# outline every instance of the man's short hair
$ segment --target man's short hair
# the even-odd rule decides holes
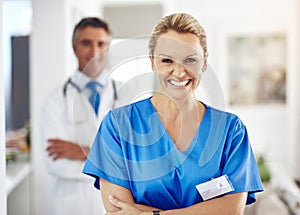
[[[72,41],[73,47],[75,44],[75,42],[77,34],[80,30],[84,28],[90,26],[88,27],[103,28],[110,36],[111,34],[111,33],[110,29],[108,25],[108,23],[101,19],[96,17],[86,17],[88,18],[83,18],[75,27],[73,31]]]

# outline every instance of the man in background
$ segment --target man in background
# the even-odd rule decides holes
[[[108,49],[111,39],[111,33],[108,24],[104,21],[95,17],[89,17],[81,20],[74,28],[72,42],[74,52],[78,60],[78,69],[64,84],[53,91],[47,98],[43,106],[41,127],[42,127],[43,144],[46,154],[46,165],[49,172],[53,177],[53,214],[60,215],[104,214],[100,192],[92,188],[91,183],[93,183],[90,178],[82,174],[82,169],[86,158],[100,123],[104,116],[113,106],[116,99],[116,89],[114,81],[108,78],[109,76],[106,66],[108,54]]]

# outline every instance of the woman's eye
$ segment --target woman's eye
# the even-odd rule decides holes
[[[188,63],[192,63],[198,61],[194,58],[188,58],[184,60],[186,61],[184,62]]]
[[[166,63],[170,63],[174,62],[170,59],[169,59],[165,58],[167,59],[162,59],[161,62]]]

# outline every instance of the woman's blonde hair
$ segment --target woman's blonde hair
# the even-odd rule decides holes
[[[184,13],[177,13],[166,16],[162,19],[154,28],[151,34],[151,35],[148,47],[150,56],[154,56],[154,50],[156,46],[157,40],[161,34],[167,33],[168,31],[172,30],[179,33],[191,33],[195,35],[199,38],[199,40],[204,52],[204,56],[208,55],[207,49],[206,34],[203,28],[197,20],[192,16],[188,14]]]

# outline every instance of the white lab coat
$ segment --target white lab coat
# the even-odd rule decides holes
[[[85,162],[83,161],[76,161],[68,159],[60,159],[53,161],[48,155],[45,150],[48,144],[47,139],[52,138],[58,138],[78,143],[83,146],[89,146],[92,144],[100,123],[108,111],[112,108],[122,106],[149,96],[149,92],[153,91],[154,78],[152,74],[145,74],[131,79],[124,83],[119,83],[115,82],[117,98],[115,98],[112,80],[107,81],[101,95],[101,99],[98,116],[97,118],[93,109],[89,102],[87,97],[83,92],[79,93],[77,89],[73,87],[69,84],[66,91],[66,96],[63,95],[63,85],[53,91],[45,101],[42,112],[42,119],[41,123],[43,140],[43,148],[47,169],[53,177],[53,215],[80,215],[84,214],[93,215],[101,215],[105,213],[101,198],[100,192],[93,187],[94,179],[81,173]],[[73,76],[74,82],[80,81]]]
[[[43,140],[43,150],[45,154],[46,165],[48,170],[53,177],[53,215],[80,215],[84,214],[93,215],[99,215],[104,214],[104,209],[101,198],[100,191],[93,187],[94,180],[88,176],[81,173],[85,162],[83,161],[76,161],[68,159],[59,159],[54,161],[49,157],[45,150],[48,144],[47,139],[52,138],[58,138],[78,143],[83,146],[91,146],[99,125],[105,115],[114,105],[114,93],[112,81],[108,80],[101,94],[101,100],[98,117],[94,113],[94,111],[88,100],[87,96],[82,92],[80,92],[69,84],[67,88],[65,97],[63,94],[63,86],[53,91],[45,101],[42,111],[42,119],[41,123]]]

